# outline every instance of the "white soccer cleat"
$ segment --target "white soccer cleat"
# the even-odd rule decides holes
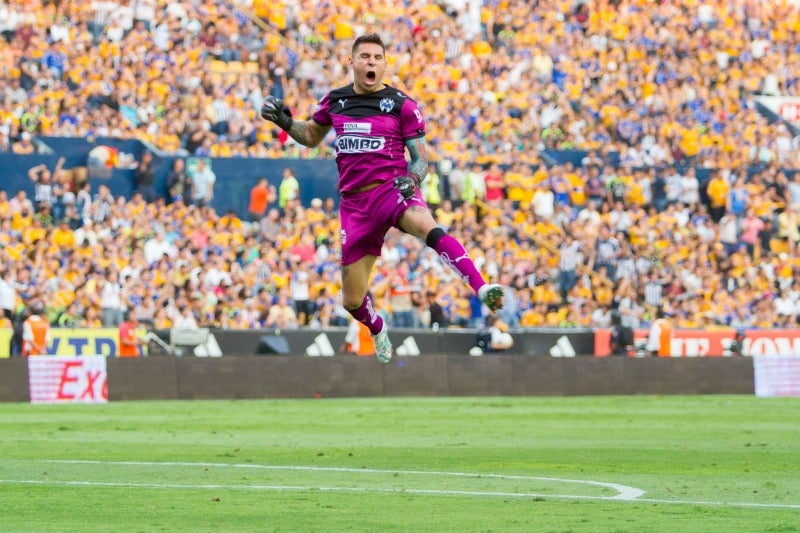
[[[498,284],[485,284],[479,289],[478,294],[480,300],[493,312],[503,307],[503,302],[505,294],[503,288]]]
[[[380,332],[373,336],[377,358],[383,363],[388,363],[392,357],[392,345],[388,336],[389,335],[385,321]]]

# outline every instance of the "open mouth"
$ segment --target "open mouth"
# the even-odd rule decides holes
[[[376,81],[376,73],[373,71],[367,71],[365,75],[365,77],[366,81],[371,83]]]

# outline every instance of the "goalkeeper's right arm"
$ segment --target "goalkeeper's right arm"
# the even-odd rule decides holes
[[[304,146],[313,147],[319,144],[329,130],[331,126],[324,126],[319,124],[312,120],[303,121],[301,120],[294,120],[289,109],[282,100],[271,95],[266,97],[261,108],[261,117],[274,123],[289,134],[293,139]]]

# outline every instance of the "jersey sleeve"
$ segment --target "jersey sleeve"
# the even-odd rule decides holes
[[[404,140],[414,139],[424,137],[426,133],[425,126],[425,122],[417,103],[412,98],[406,98],[401,108],[400,112],[401,134]]]
[[[320,101],[317,105],[311,118],[318,124],[325,126],[332,126],[332,121],[330,111],[330,93],[327,93]]]

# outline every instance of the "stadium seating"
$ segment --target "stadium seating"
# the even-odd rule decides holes
[[[486,277],[510,284],[518,301],[507,322],[565,327],[576,322],[604,326],[603,303],[624,308],[629,322],[646,326],[656,307],[665,307],[683,327],[708,324],[759,327],[796,325],[798,312],[777,311],[772,302],[782,292],[800,310],[800,287],[791,244],[777,235],[777,213],[800,203],[800,184],[794,176],[800,153],[795,124],[769,109],[765,94],[797,105],[797,50],[792,40],[800,11],[796,3],[777,3],[771,10],[729,9],[728,2],[581,2],[589,11],[573,11],[571,3],[552,0],[483,6],[478,13],[451,3],[399,6],[336,0],[346,17],[329,8],[292,10],[286,3],[255,10],[265,19],[256,24],[232,3],[173,5],[161,0],[145,30],[129,28],[125,10],[108,2],[84,6],[33,0],[24,6],[33,16],[23,18],[20,4],[8,3],[9,17],[0,20],[0,152],[28,153],[25,135],[61,137],[107,136],[139,139],[164,155],[205,155],[206,144],[217,153],[233,153],[243,141],[249,157],[292,158],[333,157],[332,149],[307,150],[287,141],[256,117],[257,99],[270,92],[282,95],[299,117],[307,117],[326,88],[348,80],[344,62],[353,34],[377,30],[388,40],[389,82],[418,99],[426,114],[431,160],[438,164],[445,199],[457,205],[447,217],[450,232],[469,244]],[[49,241],[68,205],[54,205],[56,214],[37,211],[38,223],[21,214],[12,189],[0,206],[3,268],[17,264],[17,309],[37,300],[60,302],[51,315],[62,314],[71,301],[80,300],[82,312],[98,306],[91,272],[124,271],[147,272],[146,295],[175,314],[180,303],[197,291],[207,297],[194,311],[202,326],[253,327],[241,317],[246,301],[264,288],[274,297],[284,290],[290,271],[280,258],[299,238],[289,234],[272,243],[245,222],[242,233],[232,233],[212,210],[183,206],[155,207],[128,196],[109,207],[97,194],[101,179],[92,174],[92,217],[102,244],[69,252],[33,243]],[[771,225],[753,237],[742,230],[744,211],[736,213],[733,241],[722,247],[719,217],[711,211],[706,185],[718,170],[733,187],[736,176],[746,177],[746,206]],[[176,244],[187,245],[203,225],[214,232],[207,246],[165,264],[131,266],[135,254],[151,234],[163,229]],[[434,279],[419,260],[421,244],[400,238],[414,277],[431,280],[454,321],[470,307],[457,279]],[[560,247],[567,232],[579,241],[585,266],[571,292],[540,300],[561,277]],[[508,183],[504,201],[487,207],[480,202],[485,171],[496,162]],[[214,100],[214,88],[221,90],[229,107],[229,133],[205,131],[205,113]],[[234,295],[207,281],[208,255],[218,255],[240,291]],[[181,261],[194,273],[189,287],[172,284],[166,274]],[[602,200],[596,213],[588,208],[594,166],[598,166]],[[302,205],[296,215],[278,221],[298,232],[309,227]],[[479,200],[459,196],[464,179],[474,180]],[[126,306],[140,307],[142,295],[125,286]],[[335,297],[337,286],[320,271],[317,283]],[[249,237],[255,240],[248,261],[236,255]],[[615,285],[609,297],[593,280],[606,277]],[[327,234],[337,239],[336,216],[326,217]],[[62,183],[75,195],[80,180]],[[631,220],[613,209],[618,198]],[[79,216],[74,232],[87,233]],[[610,228],[610,237],[600,237],[600,225]],[[379,293],[380,308],[391,310]],[[257,304],[262,313],[272,301]]]

